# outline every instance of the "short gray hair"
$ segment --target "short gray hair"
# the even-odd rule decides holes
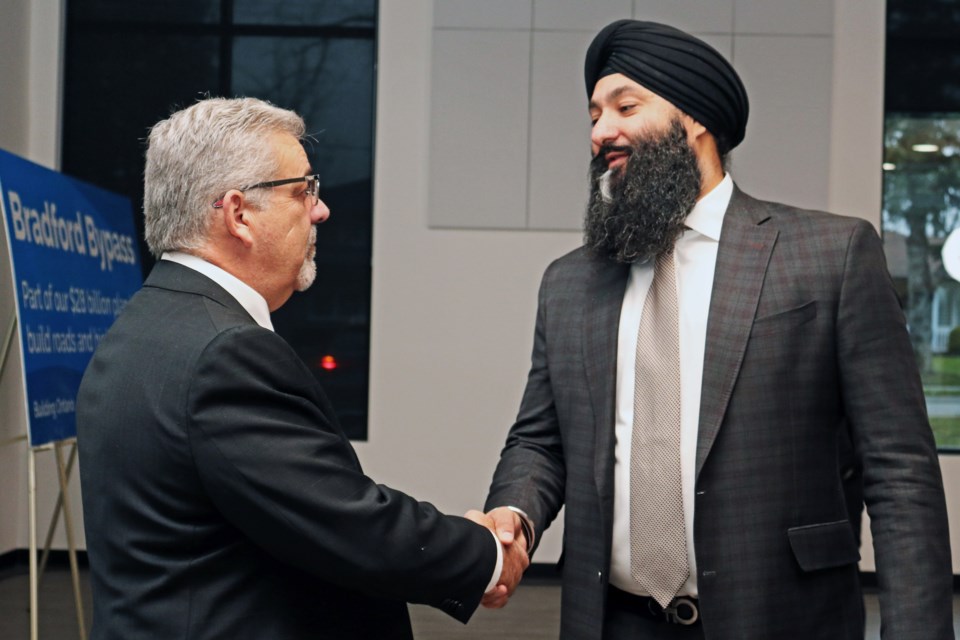
[[[288,133],[301,140],[305,132],[304,120],[298,114],[255,98],[206,98],[152,126],[148,139],[144,186],[145,239],[152,254],[158,258],[165,251],[198,249],[203,245],[213,213],[212,203],[230,189],[237,189],[270,179],[278,169],[278,161],[264,137],[272,133]],[[258,205],[258,194],[251,191],[252,204]]]

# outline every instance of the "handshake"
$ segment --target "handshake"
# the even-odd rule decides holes
[[[528,553],[534,543],[532,524],[525,522],[517,512],[507,507],[498,507],[485,514],[476,510],[466,512],[465,517],[487,528],[495,534],[503,548],[503,565],[499,580],[495,587],[484,595],[481,604],[487,608],[500,608],[506,605],[530,562]]]

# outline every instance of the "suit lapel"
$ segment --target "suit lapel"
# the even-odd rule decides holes
[[[735,189],[724,219],[719,245],[707,327],[703,374],[696,465],[696,473],[698,477],[718,433],[737,378],[751,330],[771,253],[779,233],[773,226],[763,225],[770,217],[765,205]]]
[[[602,508],[603,526],[608,527],[613,507],[614,425],[618,332],[622,302],[630,267],[602,260],[592,260],[590,273],[587,283],[586,306],[582,325],[583,337],[583,357],[586,377],[594,419],[595,441],[594,461],[595,479]]]

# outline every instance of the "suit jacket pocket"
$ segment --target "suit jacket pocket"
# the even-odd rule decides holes
[[[817,317],[817,301],[813,300],[798,307],[755,319],[752,328],[751,337],[771,334],[793,329]]]
[[[801,568],[806,572],[846,565],[859,562],[860,556],[852,527],[847,519],[831,522],[788,528],[787,534],[794,554]]]

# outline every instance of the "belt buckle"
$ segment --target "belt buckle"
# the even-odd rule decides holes
[[[677,597],[668,606],[663,608],[663,612],[668,622],[687,626],[695,623],[699,618],[699,612],[696,603],[691,599],[684,597]],[[689,610],[689,615],[682,614],[682,610]]]

